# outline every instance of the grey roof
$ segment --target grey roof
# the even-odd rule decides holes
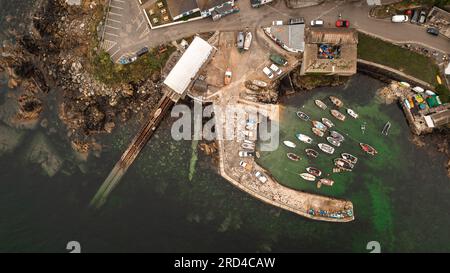
[[[292,49],[303,51],[305,43],[304,42],[304,36],[305,24],[297,24],[295,25],[289,25],[271,26],[270,31],[273,36],[283,44]]]
[[[186,12],[198,9],[197,1],[195,0],[166,0],[168,8],[172,17],[175,17],[180,15]]]
[[[197,0],[197,4],[201,11],[202,10],[208,10],[212,8],[216,7],[230,1],[231,0]]]
[[[311,44],[358,44],[358,37],[357,33],[354,29],[338,28],[311,28],[306,35],[305,39],[306,43]]]

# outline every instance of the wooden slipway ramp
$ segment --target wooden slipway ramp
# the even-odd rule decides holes
[[[162,120],[165,114],[174,104],[174,100],[172,100],[170,92],[167,92],[159,103],[159,107],[149,116],[149,120],[142,127],[137,135],[136,135],[127,149],[123,154],[97,192],[93,199],[91,200],[90,205],[97,208],[101,207],[106,201],[108,196],[117,185],[123,176],[141,151],[152,136],[157,127]]]

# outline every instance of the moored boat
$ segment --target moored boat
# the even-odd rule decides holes
[[[323,143],[319,143],[318,146],[322,151],[329,154],[333,154],[335,150],[333,147],[327,144]]]
[[[330,96],[329,99],[330,97],[331,102],[339,108],[343,106],[343,102],[338,98],[334,96]]]
[[[355,119],[359,117],[359,115],[353,110],[349,108],[348,107],[347,112],[351,117],[355,118]]]
[[[312,149],[305,149],[305,151],[308,157],[315,158],[317,158],[319,154],[316,150]]]
[[[299,111],[297,111],[296,114],[299,118],[305,121],[311,120],[310,119],[310,118],[306,113]]]
[[[314,134],[320,137],[323,137],[324,136],[324,132],[323,131],[318,129],[318,128],[313,127],[312,130]]]
[[[283,141],[284,145],[291,148],[295,148],[296,146],[296,144],[290,141]]]
[[[317,177],[321,176],[322,172],[322,171],[314,167],[307,167],[306,170],[308,173],[313,175]]]
[[[323,178],[319,180],[319,184],[320,183],[327,186],[333,186],[334,182],[333,180],[325,178]]]
[[[287,156],[290,160],[295,161],[299,161],[301,159],[300,156],[297,155],[293,153],[287,153]]]
[[[310,181],[315,181],[316,179],[317,178],[313,175],[308,173],[300,173],[299,176],[305,180]]]
[[[347,160],[341,158],[337,158],[333,160],[335,161],[334,162],[335,166],[343,170],[348,171],[352,171],[354,165]]]
[[[391,123],[388,121],[384,126],[382,132],[383,135],[387,136],[389,134],[389,130],[391,126]]]
[[[312,143],[312,138],[309,137],[309,136],[299,133],[295,135],[297,136],[295,137],[299,138],[297,139],[305,143],[310,144]]]
[[[335,126],[333,122],[330,120],[326,118],[323,118],[321,119],[323,124],[324,124],[328,127],[330,128]]]
[[[331,131],[330,133],[331,137],[332,137],[340,142],[343,142],[345,139],[343,135],[335,131]]]
[[[348,161],[353,164],[356,164],[358,160],[358,158],[348,153],[343,153],[342,152],[341,157],[344,159]]]
[[[327,130],[327,128],[324,124],[319,121],[314,121],[316,120],[312,121],[312,125],[316,128],[320,130],[325,131]]]
[[[374,148],[367,144],[361,143],[360,144],[361,149],[370,155],[374,155],[378,153]]]
[[[317,100],[314,101],[317,106],[322,109],[325,110],[327,109],[327,105],[323,102],[322,101],[317,99]]]
[[[326,138],[329,143],[337,147],[339,147],[341,144],[341,142],[340,142],[336,139],[332,137],[328,137]]]
[[[346,117],[346,116],[339,111],[334,109],[332,109],[331,112],[332,115],[337,119],[341,121],[345,121]]]

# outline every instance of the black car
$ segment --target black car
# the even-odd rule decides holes
[[[427,33],[431,34],[432,35],[438,36],[439,34],[439,30],[435,28],[431,27],[427,28]]]

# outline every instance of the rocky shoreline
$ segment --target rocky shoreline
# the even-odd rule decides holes
[[[101,21],[106,0],[96,1],[83,1],[82,6],[69,6],[62,0],[44,0],[39,3],[30,16],[32,20],[21,29],[14,28],[17,24],[12,17],[9,33],[16,42],[4,42],[0,51],[0,72],[7,74],[9,88],[15,91],[8,94],[15,103],[7,115],[0,116],[5,123],[14,127],[32,127],[41,123],[43,113],[57,109],[57,114],[67,130],[67,136],[75,151],[85,155],[99,150],[99,135],[113,132],[117,123],[123,123],[139,112],[150,112],[162,96],[159,83],[159,76],[151,75],[137,82],[112,85],[98,81],[93,73],[93,56],[101,52],[97,35],[97,27]],[[52,109],[45,107],[50,99],[56,100],[56,106]]]

